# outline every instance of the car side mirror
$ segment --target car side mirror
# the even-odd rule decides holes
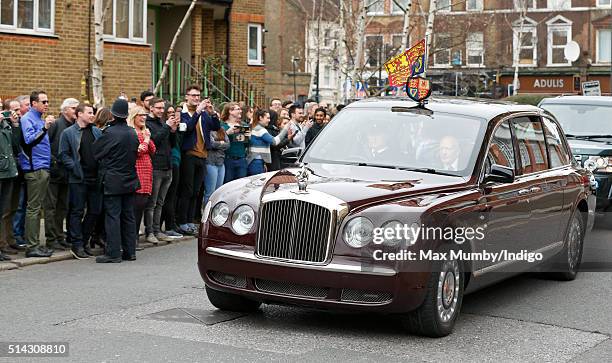
[[[280,160],[281,162],[281,168],[283,168],[295,166],[303,150],[299,147],[294,147],[296,148],[289,148],[282,151]]]
[[[513,183],[515,178],[514,169],[504,166],[497,164],[493,164],[489,172],[485,176],[483,180],[483,184],[486,184],[490,182],[501,183]]]

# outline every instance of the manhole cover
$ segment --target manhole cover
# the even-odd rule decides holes
[[[206,310],[182,308],[175,308],[166,310],[140,317],[143,319],[159,320],[164,321],[199,324],[212,325],[236,319],[246,315],[242,313],[230,312],[215,310]]]

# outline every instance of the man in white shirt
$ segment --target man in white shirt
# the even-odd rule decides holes
[[[290,127],[294,135],[293,139],[289,145],[290,148],[294,148],[299,147],[303,149],[305,148],[305,138],[308,131],[313,125],[313,120],[310,120],[302,124],[303,117],[304,117],[302,108],[296,105],[292,105],[289,109],[289,116],[291,119],[289,128]]]

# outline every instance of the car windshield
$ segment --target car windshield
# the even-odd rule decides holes
[[[608,106],[596,105],[560,104],[542,104],[541,107],[554,115],[561,124],[563,129],[566,134],[576,136],[587,136],[608,135],[612,134],[612,128],[610,122],[610,114],[612,111],[612,107]]]
[[[471,175],[486,127],[486,120],[441,112],[426,114],[405,108],[383,109],[372,109],[354,108],[345,110],[333,119],[318,136],[303,157],[302,162],[336,163],[406,169],[418,169],[425,172],[464,176]]]

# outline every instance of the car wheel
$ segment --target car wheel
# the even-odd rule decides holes
[[[576,277],[581,263],[584,243],[584,232],[585,230],[584,221],[579,211],[576,211],[573,215],[565,237],[564,249],[557,257],[553,267],[555,271],[550,274],[552,278],[559,280],[568,281],[574,280]]]
[[[430,279],[428,283],[426,296],[422,305],[416,310],[403,316],[402,323],[407,330],[411,333],[430,337],[441,337],[446,336],[452,332],[460,311],[462,303],[465,281],[464,273],[460,262],[454,259],[436,263],[436,267],[431,274]]]
[[[249,299],[242,296],[230,293],[219,291],[206,286],[206,291],[208,298],[212,305],[221,310],[224,310],[240,312],[251,312],[256,310],[261,306],[261,302]]]

